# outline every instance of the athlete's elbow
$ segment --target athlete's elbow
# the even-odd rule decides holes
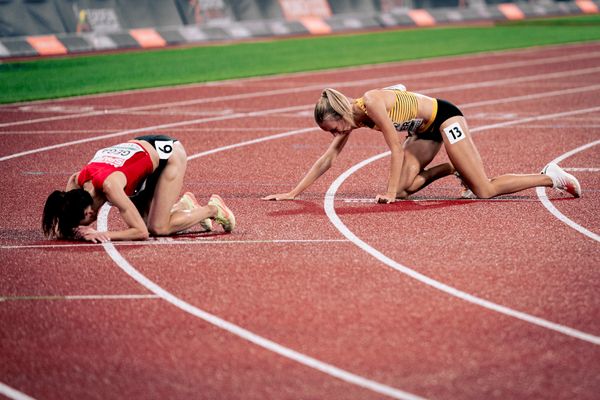
[[[146,228],[142,229],[138,229],[135,235],[133,236],[135,236],[134,240],[145,240],[149,239],[150,235],[150,233],[148,229]]]
[[[318,166],[320,171],[323,172],[327,171],[332,165],[334,160],[336,156],[333,154],[328,154],[321,159]]]

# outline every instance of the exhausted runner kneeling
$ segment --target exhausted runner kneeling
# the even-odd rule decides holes
[[[151,236],[167,236],[187,229],[199,223],[205,231],[212,231],[212,220],[221,225],[226,232],[231,232],[235,226],[235,217],[219,195],[212,195],[207,205],[200,206],[192,193],[187,192],[180,198],[187,162],[187,156],[184,147],[178,140],[162,135],[149,135],[140,137],[110,147],[98,150],[92,160],[82,169],[70,177],[65,191],[56,190],[47,197],[43,213],[42,228],[45,236],[66,239],[82,239],[96,243],[114,240],[143,240]],[[118,209],[123,220],[127,225],[126,229],[115,231],[99,232],[90,226],[96,219],[99,209],[107,201]]]

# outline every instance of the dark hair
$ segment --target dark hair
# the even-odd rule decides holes
[[[42,228],[45,235],[50,238],[54,237],[66,239],[70,239],[74,238],[74,230],[79,224],[84,217],[85,209],[93,203],[91,195],[86,191],[82,189],[74,189],[67,192],[57,190],[51,193],[48,197],[45,204],[42,219]]]

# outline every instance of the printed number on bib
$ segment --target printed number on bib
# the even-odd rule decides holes
[[[464,132],[462,130],[459,123],[453,123],[447,127],[443,129],[443,130],[447,137],[451,145],[465,138],[466,136]]]
[[[161,141],[157,140],[156,142],[155,140],[155,147],[161,160],[169,159],[172,154],[173,150],[174,143],[173,140]]]

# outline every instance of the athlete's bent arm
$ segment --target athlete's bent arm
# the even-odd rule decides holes
[[[102,189],[107,200],[119,210],[121,216],[128,227],[124,230],[103,232],[99,232],[88,226],[81,226],[77,228],[77,232],[83,239],[94,242],[103,242],[111,240],[146,240],[149,236],[149,232],[143,219],[135,206],[123,189],[126,183],[126,179],[123,173],[113,173],[104,181]]]
[[[365,93],[364,97],[364,103],[369,116],[376,125],[380,127],[386,142],[391,152],[391,161],[387,189],[387,193],[375,196],[378,203],[391,203],[395,201],[398,190],[404,191],[405,187],[398,188],[404,155],[399,136],[388,114],[384,97],[378,89]]]
[[[332,142],[326,151],[313,165],[310,169],[291,192],[270,195],[262,198],[264,200],[292,200],[309,187],[330,168],[336,158],[342,150],[347,142],[350,135],[348,134],[335,135]]]

